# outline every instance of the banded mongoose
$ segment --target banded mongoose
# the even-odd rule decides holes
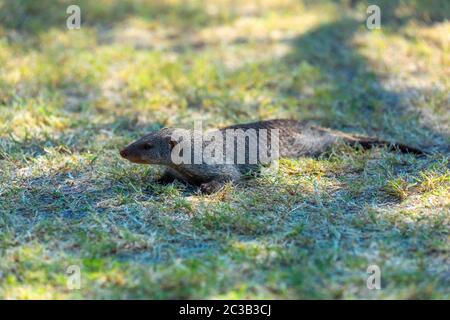
[[[250,146],[256,143],[259,153],[262,145],[270,145],[274,131],[278,131],[278,152],[277,157],[294,158],[305,156],[317,156],[330,149],[332,145],[339,143],[346,143],[350,145],[358,144],[365,148],[371,148],[375,146],[385,146],[392,150],[398,150],[405,153],[424,154],[421,150],[399,143],[393,143],[376,138],[349,134],[324,128],[307,121],[275,119],[231,126],[210,131],[210,135],[219,134],[223,137],[223,153],[218,157],[214,153],[210,154],[217,157],[212,160],[204,152],[213,139],[205,141],[203,134],[193,130],[185,130],[190,134],[189,141],[184,141],[191,146],[190,163],[181,163],[173,160],[172,153],[176,145],[180,143],[180,139],[174,138],[175,128],[165,128],[149,134],[134,142],[119,152],[122,157],[134,163],[162,165],[166,166],[166,170],[160,179],[160,182],[170,182],[178,179],[191,184],[199,186],[202,192],[211,193],[220,189],[225,183],[239,181],[250,171],[257,170],[262,164],[258,156],[256,161],[250,162]],[[248,132],[250,128],[258,133],[254,135],[247,135],[243,142],[235,138],[232,143],[234,151],[231,161],[226,159],[225,153],[230,151],[226,149],[226,132],[233,131]],[[204,161],[196,164],[193,159],[201,151]],[[236,161],[239,153],[245,153],[245,163]],[[262,129],[266,129],[266,138],[260,140]],[[199,148],[194,147],[196,140],[202,141]]]

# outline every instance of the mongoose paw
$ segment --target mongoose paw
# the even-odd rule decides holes
[[[156,179],[156,181],[158,184],[162,184],[164,185],[169,184],[175,181],[177,179],[171,175],[167,174],[165,174],[160,177]]]
[[[206,183],[202,183],[200,186],[200,189],[202,193],[209,194],[213,193],[219,190],[223,185],[224,184],[214,180]]]

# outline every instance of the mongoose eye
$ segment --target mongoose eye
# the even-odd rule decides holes
[[[147,144],[146,144],[143,146],[144,150],[149,150],[153,148],[153,145]]]

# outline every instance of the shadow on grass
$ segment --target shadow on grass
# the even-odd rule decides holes
[[[325,95],[318,96],[318,104],[313,107],[321,111],[321,123],[326,126],[341,128],[359,127],[370,134],[385,136],[389,134],[393,136],[390,140],[397,139],[401,142],[413,144],[436,151],[450,152],[448,142],[450,137],[428,125],[421,123],[418,113],[404,102],[404,97],[402,93],[394,92],[384,88],[378,74],[370,69],[370,65],[366,58],[362,56],[351,42],[355,33],[361,29],[367,32],[363,22],[345,18],[336,22],[324,25],[296,38],[291,42],[293,51],[283,58],[282,62],[293,68],[305,62],[319,70],[328,86]],[[296,91],[279,92],[284,95],[298,95]],[[415,134],[416,138],[411,139]]]

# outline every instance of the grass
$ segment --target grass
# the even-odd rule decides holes
[[[41,7],[37,2],[0,0],[0,298],[29,298],[157,298],[237,298],[450,299],[449,246],[450,181],[449,156],[450,23],[442,7],[446,1],[378,1],[382,9],[382,29],[370,31],[365,28],[365,3],[318,1],[214,1],[78,1],[82,11],[82,29],[70,31],[65,28],[65,10],[69,1],[50,1]],[[198,118],[208,127],[278,117],[312,119],[323,125],[352,133],[375,135],[427,149],[429,156],[418,158],[381,149],[367,151],[340,146],[317,159],[282,160],[278,174],[258,177],[208,196],[179,183],[163,186],[153,182],[160,173],[157,167],[133,165],[119,158],[118,149],[146,132],[165,126],[190,127]],[[367,290],[367,267],[374,263],[381,268],[382,290]],[[69,265],[81,266],[82,283],[81,290],[68,290],[66,270]]]

